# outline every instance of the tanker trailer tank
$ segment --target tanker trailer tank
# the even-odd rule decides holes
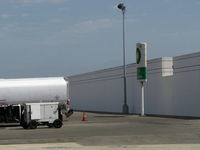
[[[10,104],[20,104],[30,102],[34,103],[39,102],[62,102],[67,100],[68,98],[68,81],[66,80],[62,77],[54,77],[52,78],[33,78],[13,79],[0,79],[0,101],[1,103]]]

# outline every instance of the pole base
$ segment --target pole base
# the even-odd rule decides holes
[[[123,110],[124,115],[125,114],[129,114],[129,108],[127,104],[123,104],[123,109],[122,107]]]

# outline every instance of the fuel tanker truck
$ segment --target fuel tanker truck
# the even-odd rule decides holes
[[[0,79],[0,122],[6,123],[19,122],[21,126],[25,129],[35,129],[39,125],[46,125],[50,127],[61,128],[63,119],[64,116],[68,117],[72,115],[74,111],[70,108],[69,91],[69,83],[67,78],[61,77],[50,77],[48,78],[34,78],[12,79]]]

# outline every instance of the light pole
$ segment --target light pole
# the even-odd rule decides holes
[[[127,89],[126,82],[126,58],[125,43],[125,37],[124,22],[124,17],[126,8],[123,3],[121,3],[118,5],[118,9],[122,10],[123,22],[123,71],[124,87],[124,103],[122,109],[122,110],[124,114],[128,114],[129,113],[129,109],[127,103],[127,91],[126,87]]]

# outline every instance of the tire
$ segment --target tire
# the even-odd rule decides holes
[[[29,124],[29,128],[32,129],[36,129],[38,125],[38,124],[35,120],[31,120]]]
[[[53,127],[57,128],[61,128],[63,124],[61,120],[60,119],[56,119],[53,123]]]

